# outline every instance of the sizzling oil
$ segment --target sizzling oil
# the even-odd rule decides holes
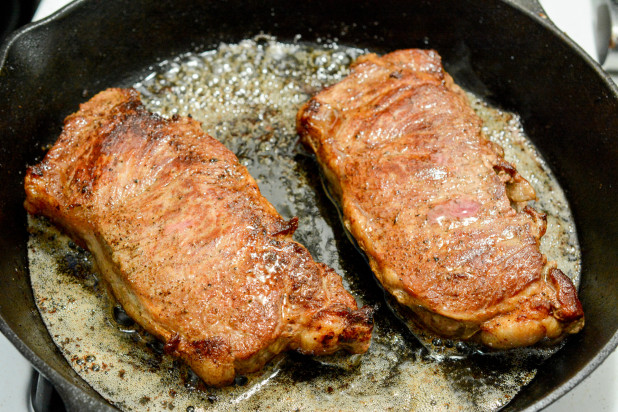
[[[259,183],[262,192],[285,218],[300,217],[295,239],[307,246],[314,258],[335,268],[360,303],[376,307],[374,338],[369,352],[363,355],[340,355],[324,358],[311,358],[292,353],[275,358],[261,372],[237,378],[234,386],[222,389],[206,388],[188,368],[162,351],[162,344],[138,327],[108,296],[89,255],[43,219],[30,219],[29,255],[32,284],[38,307],[53,339],[74,369],[100,394],[122,410],[333,410],[498,410],[535,376],[537,365],[557,349],[533,349],[484,354],[473,346],[436,338],[416,329],[418,340],[403,323],[396,319],[361,255],[347,239],[335,208],[322,190],[317,163],[299,146],[295,128],[295,111],[314,93],[347,75],[349,63],[364,51],[335,45],[319,46],[280,43],[266,36],[231,45],[222,44],[216,51],[181,56],[152,69],[154,73],[135,85],[148,108],[163,115],[191,115],[203,123],[203,129],[231,149]],[[572,218],[564,195],[548,168],[524,134],[516,116],[493,108],[470,94],[472,105],[485,122],[485,135],[504,146],[507,157],[536,188],[539,199],[534,206],[548,214],[548,229],[540,248],[571,278],[579,277],[579,250]]]

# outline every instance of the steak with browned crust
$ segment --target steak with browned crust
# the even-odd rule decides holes
[[[371,54],[360,57],[355,63],[349,76],[313,97],[298,113],[297,126],[303,143],[315,153],[332,190],[343,211],[345,225],[368,257],[371,267],[384,288],[402,304],[412,309],[424,324],[445,336],[477,339],[495,349],[530,345],[541,340],[556,340],[583,327],[583,311],[572,282],[539,251],[539,242],[546,229],[545,216],[525,204],[535,197],[534,190],[504,158],[502,149],[481,136],[481,121],[471,108],[464,93],[443,69],[436,51],[402,50],[381,57]]]
[[[27,196],[25,206],[29,213],[47,216],[92,252],[103,277],[128,314],[146,329],[166,342],[165,350],[182,358],[207,384],[219,386],[232,383],[235,374],[256,371],[275,355],[285,350],[297,350],[306,354],[329,354],[341,349],[360,354],[369,348],[372,328],[371,312],[368,308],[358,309],[354,298],[343,288],[341,278],[330,268],[313,260],[305,248],[291,239],[298,220],[285,221],[261,194],[255,181],[232,153],[217,141],[203,132],[197,121],[184,117],[166,119],[145,110],[135,90],[110,89],[95,96],[66,119],[62,134],[41,163],[28,169],[25,186]]]

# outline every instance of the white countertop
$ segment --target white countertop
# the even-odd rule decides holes
[[[574,389],[546,409],[547,412],[562,412],[589,411],[618,412],[618,351],[614,351],[602,365]],[[7,373],[0,373],[0,411],[22,412],[28,410],[28,390],[32,371],[29,364],[4,336],[0,333],[0,371],[11,371]],[[592,12],[589,0],[540,0],[549,17],[587,52],[594,57],[594,41],[592,27]],[[52,13],[69,2],[69,0],[42,0],[33,20],[40,19]]]

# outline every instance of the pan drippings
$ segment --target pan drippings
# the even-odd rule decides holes
[[[190,115],[202,122],[205,130],[233,151],[259,183],[261,191],[285,218],[300,217],[295,239],[307,246],[315,259],[331,266],[344,277],[344,284],[361,303],[376,307],[374,338],[369,352],[363,355],[339,355],[317,358],[291,353],[277,357],[258,373],[238,377],[232,387],[220,389],[208,388],[181,362],[165,354],[162,344],[137,325],[109,297],[88,252],[81,249],[42,218],[30,218],[29,258],[32,283],[38,307],[51,335],[71,365],[98,393],[123,410],[347,410],[498,410],[535,376],[537,365],[558,349],[535,348],[485,354],[471,345],[437,338],[417,330],[418,340],[393,313],[366,263],[346,236],[336,210],[321,187],[318,164],[299,146],[295,128],[295,112],[314,92],[345,77],[349,64],[364,51],[335,45],[284,44],[263,36],[234,45],[221,45],[216,51],[181,56],[152,69],[154,73],[135,85],[148,109],[166,115]],[[534,207],[548,213],[548,229],[540,247],[543,252],[578,283],[579,269],[579,249],[572,218],[563,194],[548,168],[524,134],[517,116],[493,108],[470,94],[472,105],[485,122],[485,134],[505,148],[506,157],[533,184],[539,198]]]

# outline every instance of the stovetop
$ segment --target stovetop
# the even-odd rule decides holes
[[[618,412],[618,351],[614,351],[603,364],[574,389],[544,410],[547,412],[595,411]],[[22,412],[31,411],[30,395],[31,383],[38,381],[29,363],[12,345],[4,336],[0,333],[0,411]],[[556,25],[564,31],[589,54],[596,57],[592,24],[592,10],[590,0],[540,0],[548,15]],[[34,21],[43,18],[70,2],[69,0],[41,0]]]

